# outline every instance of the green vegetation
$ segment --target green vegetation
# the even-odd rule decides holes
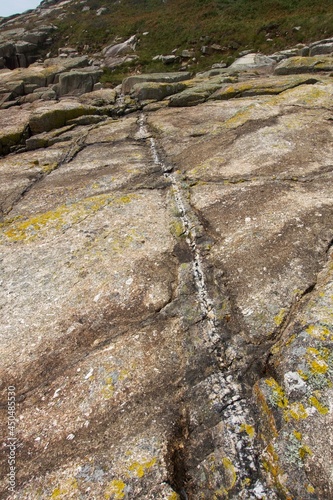
[[[137,71],[147,72],[172,70],[179,69],[179,62],[169,66],[162,65],[159,61],[153,62],[152,57],[161,54],[166,55],[177,49],[176,55],[185,49],[194,50],[196,61],[190,61],[190,68],[194,71],[204,70],[214,63],[223,61],[229,63],[243,50],[250,49],[268,54],[280,49],[333,36],[333,5],[331,0],[323,0],[316,2],[309,0],[135,0],[110,1],[106,3],[101,0],[88,0],[84,5],[90,7],[90,11],[82,12],[83,4],[78,1],[68,7],[67,15],[60,20],[54,18],[54,22],[59,28],[54,49],[64,45],[75,46],[82,50],[88,46],[91,54],[116,41],[122,41],[134,34],[138,34],[137,54],[139,58],[132,66],[119,68],[113,73],[106,74],[103,80],[118,83],[126,73]],[[224,50],[205,56],[201,55],[201,46],[211,44],[220,45]],[[96,17],[96,10],[102,7],[107,7],[107,12]],[[149,33],[143,36],[144,31]]]

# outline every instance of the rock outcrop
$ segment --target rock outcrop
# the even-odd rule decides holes
[[[332,92],[331,59],[328,55],[295,55],[294,50],[272,57],[262,72],[253,66],[254,54],[243,55],[249,63],[195,75],[186,72],[130,76],[118,88],[94,90],[101,72],[84,56],[57,58],[0,73],[0,175],[1,361],[0,373],[2,453],[0,463],[0,497],[13,500],[62,499],[267,499],[325,500],[333,496],[332,464],[333,366],[332,300],[333,286]],[[42,8],[62,3],[45,0]]]

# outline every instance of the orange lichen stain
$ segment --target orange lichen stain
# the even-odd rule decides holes
[[[280,408],[286,408],[288,405],[288,398],[286,397],[284,392],[282,388],[277,382],[275,379],[271,378],[265,380],[265,383],[272,389],[272,393],[274,400],[275,404]]]
[[[125,492],[124,492],[126,485],[123,481],[119,480],[114,480],[109,483],[104,493],[104,498],[108,500],[112,499],[117,500],[122,500],[125,496]]]
[[[294,402],[285,410],[284,415],[284,419],[288,422],[289,422],[291,418],[295,420],[306,419],[308,416],[308,414],[302,403],[297,402]]]
[[[156,462],[156,458],[153,458],[152,460],[144,462],[133,462],[128,468],[129,470],[135,474],[138,478],[142,478],[145,474],[147,470],[154,466]]]
[[[325,415],[329,412],[329,408],[326,407],[321,404],[315,396],[311,396],[309,399],[309,403],[314,407],[315,407],[320,414]]]
[[[286,500],[293,500],[289,492],[283,483],[283,476],[286,474],[281,469],[279,463],[279,458],[276,452],[272,443],[270,443],[264,451],[262,460],[263,466],[266,471],[271,477],[276,486]]]
[[[274,417],[272,412],[268,405],[264,394],[260,388],[259,384],[257,382],[254,387],[254,394],[261,412],[263,418],[265,423],[266,431],[271,438],[278,436],[278,432],[276,426]]]
[[[240,430],[241,432],[244,431],[248,434],[251,439],[254,437],[255,431],[254,427],[245,423],[243,423],[242,425],[241,423]]]

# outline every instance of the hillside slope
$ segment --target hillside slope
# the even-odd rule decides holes
[[[87,53],[91,55],[117,40],[123,40],[133,35],[137,35],[139,40],[136,49],[138,58],[132,66],[118,69],[119,73],[137,70],[144,71],[156,71],[164,67],[160,61],[152,61],[153,57],[160,54],[170,54],[173,50],[177,56],[185,49],[192,51],[194,60],[189,61],[191,68],[195,71],[207,68],[213,63],[223,61],[229,64],[243,49],[269,53],[301,43],[306,43],[333,35],[333,4],[328,0],[314,2],[307,0],[284,0],[263,2],[259,0],[138,0],[106,1],[100,0],[68,1],[44,0],[39,8],[27,15],[18,16],[2,21],[2,29],[22,27],[34,27],[39,23],[56,25],[57,29],[53,37],[52,47],[47,49],[54,55],[60,47],[69,46],[77,48],[80,53]],[[216,48],[203,53],[202,47],[212,46]],[[168,69],[174,69],[174,64]]]

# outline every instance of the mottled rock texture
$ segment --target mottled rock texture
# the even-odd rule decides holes
[[[37,104],[14,109],[0,110],[14,121],[3,133],[0,167],[1,365],[0,370],[2,447],[0,498],[23,499],[245,499],[327,499],[333,497],[332,466],[333,355],[332,318],[332,226],[333,204],[332,173],[332,80],[323,74],[300,77],[249,78],[238,83],[219,78],[188,82],[183,106],[170,98],[127,116],[112,118],[99,107],[117,106],[115,93],[107,91],[49,105]],[[8,433],[6,413],[8,386],[16,386],[16,491],[8,492]],[[17,154],[10,154],[10,134],[19,134]],[[197,92],[200,104],[188,96]]]

